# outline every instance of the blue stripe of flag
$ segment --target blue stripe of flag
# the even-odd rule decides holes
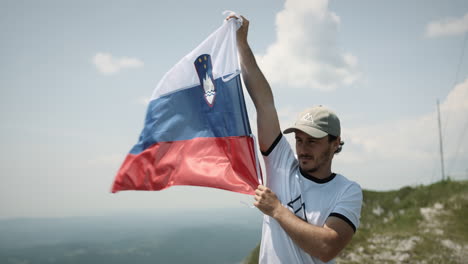
[[[205,100],[203,87],[199,86],[182,90],[169,94],[151,101],[148,107],[145,121],[145,125],[138,142],[129,153],[134,154],[138,154],[155,143],[160,142],[164,142],[186,140],[202,137],[221,137],[244,136],[250,135],[251,131],[249,123],[242,90],[240,77],[239,75],[224,83],[221,78],[215,79],[216,95],[212,108]]]

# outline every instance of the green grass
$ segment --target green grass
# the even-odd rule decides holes
[[[468,257],[468,181],[453,181],[449,179],[426,186],[405,187],[395,191],[380,192],[363,190],[364,201],[361,216],[361,224],[351,243],[342,251],[337,259],[337,263],[464,263]],[[244,261],[249,264],[258,262],[258,245]],[[421,212],[421,207],[432,216],[426,219]]]

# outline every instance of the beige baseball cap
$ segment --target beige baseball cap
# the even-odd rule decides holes
[[[338,118],[334,112],[320,105],[307,109],[301,113],[299,115],[294,125],[294,126],[287,128],[284,132],[285,134],[293,132],[297,129],[298,130],[302,131],[315,138],[322,138],[328,135],[332,135],[337,137],[340,136],[340,122]]]

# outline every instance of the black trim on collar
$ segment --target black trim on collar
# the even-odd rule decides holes
[[[307,179],[319,184],[321,184],[329,182],[335,178],[336,174],[334,173],[332,173],[329,177],[322,179],[317,178],[305,172],[300,168],[299,168],[301,175]]]
[[[356,230],[356,226],[345,216],[341,214],[337,213],[332,213],[328,216],[330,217],[331,216],[339,218],[344,221],[350,225],[354,232],[355,234]]]
[[[268,150],[264,152],[262,151],[261,150],[262,155],[267,156],[271,153],[278,143],[282,137],[282,133],[280,133],[277,138],[276,138],[272,144],[268,149]]]

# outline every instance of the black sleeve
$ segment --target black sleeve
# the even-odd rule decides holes
[[[261,150],[262,155],[267,156],[271,153],[281,139],[282,137],[282,133],[280,133],[277,138],[276,138],[272,144],[268,149],[268,150],[264,152],[262,151]]]
[[[354,232],[356,232],[356,228],[354,224],[345,216],[341,214],[337,213],[331,213],[330,216],[333,216],[339,218],[344,221],[350,225]]]

